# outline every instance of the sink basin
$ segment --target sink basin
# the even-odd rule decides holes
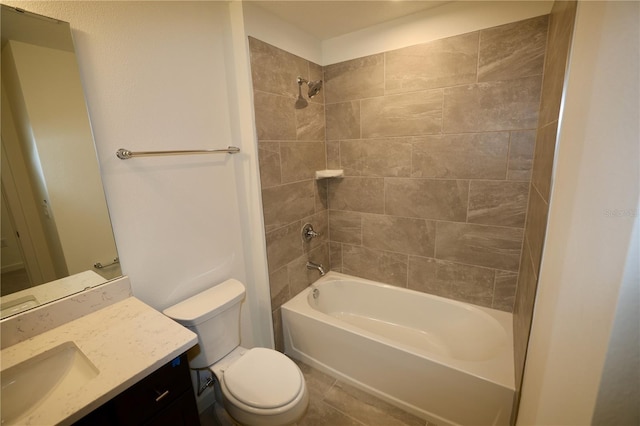
[[[58,405],[66,400],[65,396],[72,392],[98,375],[99,371],[73,342],[66,342],[59,345],[0,372],[1,388],[1,425],[22,424],[27,415],[38,409],[43,409],[49,404]]]

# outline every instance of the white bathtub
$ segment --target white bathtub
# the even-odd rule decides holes
[[[287,354],[339,379],[377,396],[407,411],[440,425],[509,425],[514,393],[514,371],[511,314],[333,272],[332,271],[282,306],[285,349]]]

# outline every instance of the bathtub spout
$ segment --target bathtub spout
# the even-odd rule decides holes
[[[309,261],[308,261],[306,265],[306,268],[310,270],[313,269],[317,269],[320,274],[320,276],[324,276],[326,272],[322,264],[317,264],[313,262]]]

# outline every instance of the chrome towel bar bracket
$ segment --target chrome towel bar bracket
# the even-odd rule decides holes
[[[239,147],[230,146],[225,149],[197,150],[185,150],[163,151],[141,151],[135,152],[121,148],[116,153],[117,157],[122,160],[129,159],[134,157],[151,156],[183,155],[204,154],[218,154],[216,153],[235,154],[241,151]]]
[[[99,262],[96,262],[93,266],[94,268],[99,269],[103,269],[103,268],[117,264],[119,264],[119,257],[115,257],[112,262],[108,264],[103,264]]]

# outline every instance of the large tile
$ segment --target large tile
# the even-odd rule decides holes
[[[359,140],[345,141],[340,142],[340,152],[341,166],[346,176],[357,176],[380,177],[392,176],[399,177],[409,177],[411,172],[412,156],[412,146],[410,140],[403,138],[396,138],[394,139]]]
[[[325,88],[324,96],[327,104],[347,101],[384,95],[384,54],[377,54],[330,65],[324,66]]]
[[[494,289],[493,299],[491,307],[500,310],[511,313],[514,307],[516,290],[518,277],[517,273],[496,270]]]
[[[303,418],[297,422],[297,426],[326,426],[330,425],[343,426],[363,426],[363,425],[346,414],[320,400],[311,398],[307,411]]]
[[[467,222],[473,223],[502,226],[509,226],[522,228],[525,224],[529,186],[529,182],[497,181],[481,181],[470,181],[468,213]]]
[[[323,104],[309,103],[308,107],[301,109],[295,109],[296,129],[296,134],[297,140],[314,141],[325,141],[325,113]]]
[[[511,271],[518,271],[523,235],[523,230],[518,228],[511,228],[471,224],[444,222],[438,222],[436,230],[436,258],[472,265]]]
[[[408,260],[408,256],[406,255],[378,250],[374,250],[361,247],[343,244],[343,272],[349,274],[376,281],[402,287],[406,287]]]
[[[406,412],[380,399],[344,383],[337,381],[331,389],[326,394],[324,401],[328,404],[347,414],[353,418],[368,426],[424,426],[425,420],[421,419]]]
[[[297,84],[297,76],[308,78],[309,72],[308,61],[283,50],[249,36],[249,45],[251,60],[251,72],[254,91],[255,90],[292,97],[297,96],[298,85]]]
[[[409,270],[408,287],[411,289],[478,305],[490,307],[493,298],[494,276],[494,269],[466,265],[423,257],[409,256]]]
[[[374,213],[384,213],[384,182],[383,178],[368,178],[360,177],[352,178],[346,177],[339,179],[331,179],[329,183],[329,208],[332,210],[344,210]]]
[[[329,246],[330,264],[330,270],[338,272],[342,272],[342,244],[331,241]]]
[[[546,61],[543,82],[540,111],[540,126],[545,125],[558,120],[561,102],[568,55],[573,32],[576,11],[577,1],[556,1],[553,6],[549,20],[548,48],[546,54]]]
[[[505,179],[509,139],[509,133],[505,132],[498,133],[488,133],[427,136],[422,138],[416,138],[413,144],[412,161],[412,177],[436,178],[471,179]]]
[[[299,221],[273,231],[266,233],[266,242],[267,258],[269,271],[275,271],[283,266],[300,257],[303,253],[302,241],[300,235],[301,224]]]
[[[279,308],[280,306],[291,298],[289,286],[289,279],[287,267],[286,266],[269,273],[269,280],[271,300],[271,309],[273,310]]]
[[[286,183],[295,182],[307,179],[315,179],[315,172],[326,168],[325,146],[324,142],[280,142],[281,174],[282,183]]]
[[[535,147],[533,169],[531,183],[536,187],[543,199],[547,202],[549,201],[552,181],[553,166],[555,154],[557,126],[558,122],[556,121],[538,129]]]
[[[265,188],[281,184],[280,146],[278,142],[258,142],[258,154],[261,183],[261,188]]]
[[[294,221],[310,215],[315,212],[315,206],[314,181],[303,181],[294,183],[266,188],[262,190],[262,197],[263,211],[265,226],[267,232],[288,224]]]
[[[274,346],[277,351],[284,352],[284,340],[282,320],[281,313],[281,309],[279,308],[272,311],[272,317],[274,337]]]
[[[385,212],[390,215],[408,217],[457,221],[465,221],[467,213],[468,192],[469,182],[460,180],[407,179],[403,178],[390,178],[385,180]]]
[[[444,133],[455,133],[512,130],[531,129],[536,129],[540,99],[541,76],[535,76],[512,80],[481,83],[444,89],[443,128]]]
[[[510,133],[510,140],[507,179],[514,180],[529,181],[531,177],[533,162],[534,150],[536,135],[536,130],[528,130],[524,131],[514,131]]]
[[[314,185],[315,199],[315,211],[317,212],[329,209],[328,208],[328,185],[327,178],[323,180],[316,180]]]
[[[295,120],[295,110],[293,106],[295,101],[289,98],[264,92],[254,91],[254,102],[257,136],[259,141],[270,140],[296,140],[297,134]]]
[[[434,256],[435,240],[435,222],[423,219],[407,218],[381,215],[363,214],[362,219],[362,245],[369,248],[430,257]]]
[[[390,95],[380,97],[364,99],[361,102],[361,116],[362,138],[420,135],[440,133],[442,125],[442,100],[443,94],[442,90],[431,90],[404,94]]]
[[[479,63],[478,68],[478,81],[487,81],[506,80],[542,74],[544,64],[548,17],[545,15],[480,31]]]
[[[480,268],[473,266],[452,263],[452,264],[445,268],[442,276],[451,275],[448,279],[452,279],[452,292],[451,299],[486,307],[492,307],[494,280],[493,281],[494,269]]]
[[[526,226],[525,233],[530,246],[533,263],[535,267],[534,272],[538,275],[546,232],[549,206],[532,184],[530,191]]]
[[[327,166],[328,169],[340,169],[340,141],[327,141],[326,144]]]
[[[327,140],[357,139],[360,138],[360,101],[351,101],[342,103],[330,104],[326,105],[326,130]]]
[[[413,91],[443,87],[475,82],[476,77],[478,54],[478,33],[474,32],[390,51],[385,53],[385,89],[387,94]]]
[[[362,214],[357,212],[333,210],[329,210],[329,226],[330,238],[332,242],[339,242],[357,245],[362,245]]]
[[[413,290],[449,298],[451,297],[451,281],[438,278],[439,265],[444,261],[439,261],[433,258],[420,257],[416,256],[409,256],[408,279],[408,288]]]

